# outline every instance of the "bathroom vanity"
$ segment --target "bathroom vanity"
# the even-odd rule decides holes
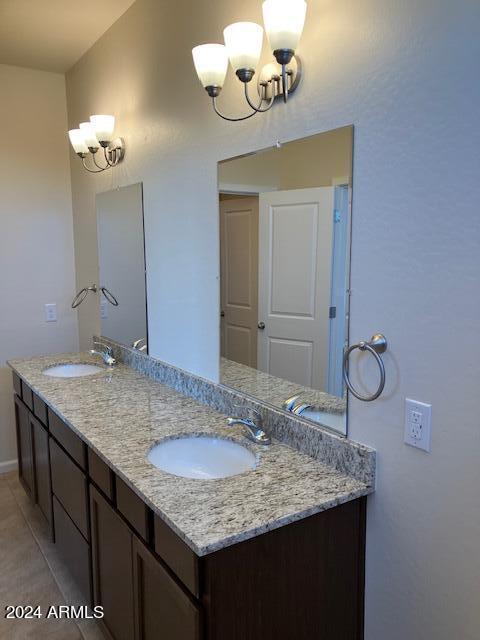
[[[54,356],[12,362],[20,479],[31,500],[38,505],[58,549],[87,604],[104,606],[105,617],[102,623],[106,637],[118,640],[151,640],[161,637],[170,640],[314,640],[356,640],[363,637],[363,614],[366,495],[373,491],[373,476],[369,483],[358,478],[360,473],[345,474],[274,439],[269,447],[249,443],[241,426],[227,429],[225,415],[124,365],[78,378],[56,378],[45,375],[45,369],[60,362],[100,363],[87,353],[64,357]],[[186,435],[228,438],[249,448],[258,460],[255,469],[235,476],[212,480],[199,480],[175,476],[158,469],[147,460],[148,451],[160,440]],[[371,462],[374,452],[338,437],[341,456]]]

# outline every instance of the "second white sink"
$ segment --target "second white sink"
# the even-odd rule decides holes
[[[68,378],[78,377],[92,375],[105,370],[103,368],[96,365],[80,363],[68,363],[45,368],[42,373],[45,375],[53,377]]]
[[[249,449],[230,440],[220,438],[219,437],[186,437],[166,440],[153,447],[148,454],[148,460],[156,467],[177,476],[196,479],[212,479],[233,476],[255,468],[256,464],[256,457]]]

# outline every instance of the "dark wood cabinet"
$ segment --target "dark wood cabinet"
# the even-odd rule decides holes
[[[32,411],[33,411],[33,393],[29,386],[22,380],[21,382],[22,394],[22,398],[25,405]]]
[[[34,464],[34,471],[36,491],[36,501],[49,526],[52,527],[52,496],[50,470],[49,438],[48,433],[44,426],[34,417],[30,415]]]
[[[53,508],[55,528],[55,543],[58,550],[70,572],[71,576],[85,599],[85,603],[90,605],[92,601],[90,552],[89,545],[77,528],[58,500],[53,495]]]
[[[32,429],[30,421],[30,414],[27,407],[18,396],[14,396],[15,410],[15,415],[17,442],[17,449],[19,478],[25,490],[33,501],[35,498],[35,483],[32,442]]]
[[[151,514],[149,509],[143,501],[119,478],[116,478],[116,494],[117,508],[142,539],[148,542],[150,538],[150,528]]]
[[[205,627],[208,640],[254,640],[360,640],[363,636],[362,620],[363,602],[363,556],[364,498],[331,509],[213,553],[203,558],[203,597],[206,619]]]
[[[46,429],[23,402],[18,395],[14,395],[17,442],[18,470],[20,480],[31,501],[37,503],[51,530],[52,526],[52,506],[50,472],[50,463],[48,433]],[[33,407],[33,394],[22,381],[22,394],[32,399]]]
[[[133,574],[135,605],[135,640],[156,640],[160,638],[180,640],[199,640],[201,636],[201,621],[200,606],[194,602],[192,597],[187,594],[171,576],[155,556],[134,535],[133,540]]]
[[[143,500],[48,407],[48,427],[35,416],[16,393],[15,408],[20,481],[48,521],[53,522],[56,545],[87,603],[102,606],[104,611],[103,627],[110,640],[305,640],[363,640],[365,529],[366,498],[360,498],[202,557],[197,556],[179,536],[145,504]],[[15,389],[30,400],[38,417],[47,415],[41,399],[17,376]]]
[[[116,640],[132,640],[134,633],[133,590],[132,569],[132,535],[131,530],[105,499],[95,488],[91,487],[90,492],[91,526],[91,536],[93,579],[94,604],[104,606],[104,617],[103,622],[112,636]]]
[[[48,416],[49,430],[51,434],[81,469],[85,471],[87,468],[87,448],[85,444],[70,428],[59,416],[50,409],[48,409]]]
[[[33,412],[36,417],[46,428],[48,424],[47,407],[46,405],[37,394],[33,393]]]
[[[84,537],[88,540],[89,536],[88,513],[88,490],[87,479],[85,475],[54,440],[50,439],[51,472],[53,493],[57,498],[63,507]]]
[[[90,479],[110,501],[114,501],[114,475],[112,471],[102,459],[90,449],[88,451],[88,470]]]
[[[12,380],[13,384],[14,392],[20,399],[22,395],[22,387],[21,378],[14,372],[12,372]]]
[[[92,553],[94,604],[104,606],[104,623],[114,640],[156,640],[160,638],[180,640],[199,640],[201,631],[200,622],[200,608],[169,573],[159,560],[146,547],[117,512],[95,488],[91,488],[90,495],[92,539]]]

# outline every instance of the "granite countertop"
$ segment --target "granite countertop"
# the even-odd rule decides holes
[[[345,399],[309,387],[305,387],[222,357],[221,362],[221,383],[231,387],[283,409],[283,403],[289,398],[296,395],[301,395],[301,400],[310,403],[317,410],[339,415],[345,415],[347,404]]]
[[[8,364],[152,509],[162,519],[176,532],[197,555],[202,556],[370,493],[373,488],[275,440],[268,448],[246,440],[242,426],[227,428],[225,415],[146,377],[122,364],[89,376],[63,379],[46,376],[42,372],[45,367],[61,363],[78,362],[99,364],[99,358],[86,353],[38,357],[24,360],[12,360]],[[257,468],[243,474],[217,480],[198,480],[173,476],[154,467],[145,457],[153,445],[166,438],[193,434],[212,434],[232,439],[248,447],[257,457]]]

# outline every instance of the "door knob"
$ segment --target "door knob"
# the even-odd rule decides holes
[[[258,325],[258,329],[263,330],[265,329],[265,323],[263,322],[259,322]]]

